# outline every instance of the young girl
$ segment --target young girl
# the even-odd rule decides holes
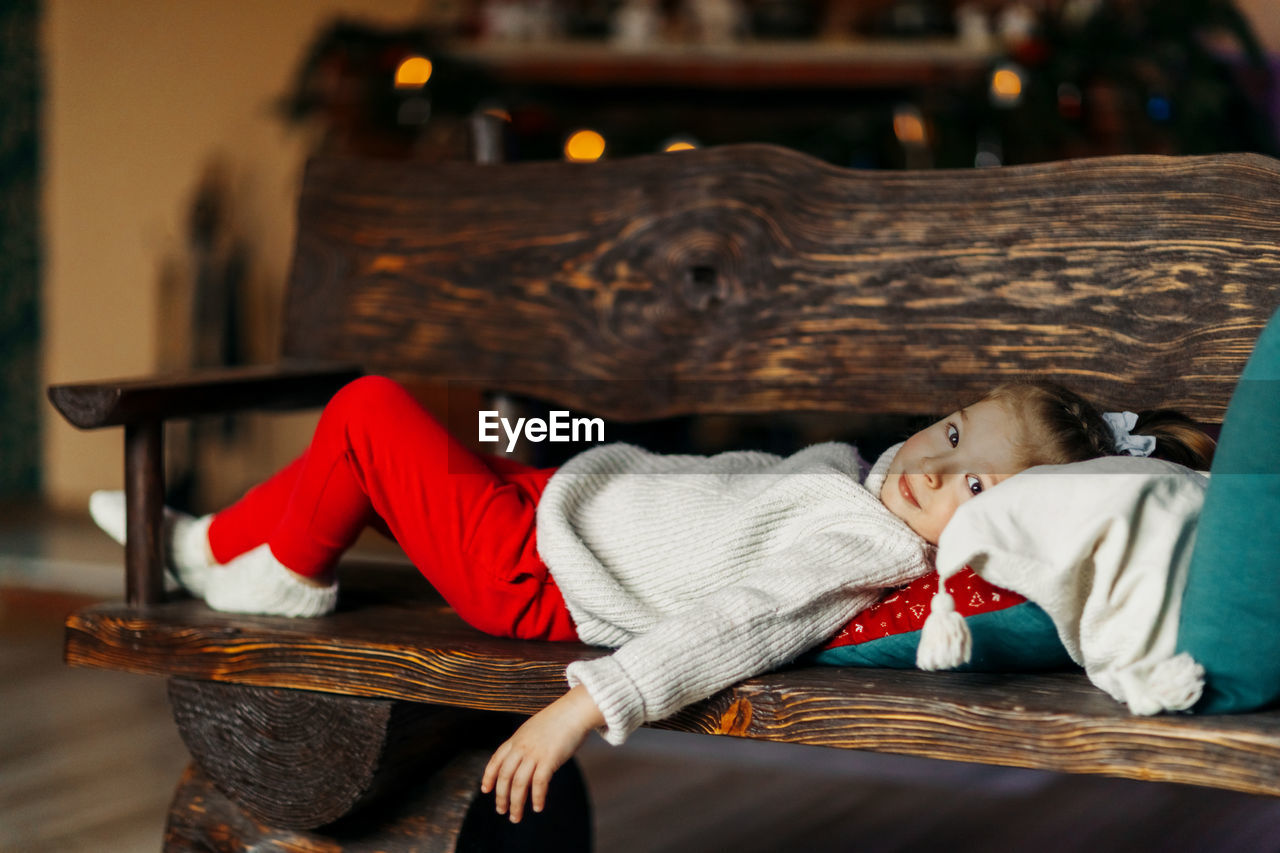
[[[527,721],[496,751],[484,774],[482,790],[496,792],[497,810],[518,822],[527,799],[540,812],[550,776],[595,728],[617,744],[644,722],[663,718],[733,683],[779,666],[826,639],[889,589],[928,573],[939,534],[960,504],[1028,466],[1067,462],[1115,452],[1138,440],[1122,429],[1118,435],[1082,398],[1055,385],[1006,385],[887,450],[870,469],[851,445],[817,444],[785,458],[753,451],[706,456],[657,455],[626,444],[601,445],[580,454],[558,469],[541,469],[468,451],[398,385],[381,377],[366,377],[349,384],[327,404],[306,453],[230,507],[199,519],[166,511],[166,561],[183,586],[218,610],[311,617],[332,610],[336,600],[335,562],[368,524],[393,537],[464,621],[493,635],[526,639],[573,640],[617,648],[613,654],[568,666],[569,692]],[[1188,455],[1189,422],[1163,414],[1149,420],[1165,458],[1206,465]],[[124,503],[120,492],[96,492],[90,511],[103,529],[123,541]]]

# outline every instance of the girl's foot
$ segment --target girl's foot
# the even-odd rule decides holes
[[[162,540],[165,563],[169,571],[188,592],[202,598],[205,592],[205,580],[210,571],[219,565],[210,552],[208,542],[208,529],[213,515],[207,515],[199,518],[165,507]],[[100,490],[91,495],[89,504],[90,514],[99,527],[121,545],[126,538],[126,508],[124,491]]]
[[[335,580],[323,582],[304,577],[290,570],[276,559],[267,544],[263,544],[214,569],[207,575],[204,599],[210,607],[221,611],[302,617],[317,616],[334,611],[339,586]]]
[[[333,611],[336,603],[338,585],[334,580],[323,581],[306,578],[291,571],[277,560],[265,544],[238,556],[225,565],[217,563],[209,550],[208,531],[212,515],[196,518],[166,507],[164,511],[163,545],[167,567],[186,590],[205,601],[212,608],[229,612],[281,615],[299,617],[319,615]],[[126,539],[125,499],[123,491],[97,491],[90,497],[90,514],[100,528],[122,545]]]

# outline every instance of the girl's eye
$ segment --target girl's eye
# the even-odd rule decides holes
[[[953,448],[958,446],[959,438],[959,432],[957,427],[951,423],[946,424],[946,430],[947,440]]]
[[[980,494],[983,490],[982,484],[978,477],[970,474],[971,475],[966,475],[966,484],[971,494],[975,495]]]

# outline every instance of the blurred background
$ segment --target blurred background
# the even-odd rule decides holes
[[[122,486],[122,442],[118,431],[76,433],[43,400],[46,384],[274,360],[302,164],[314,152],[336,152],[383,158],[468,159],[477,119],[500,128],[500,157],[511,160],[611,158],[746,141],[782,143],[838,165],[863,169],[972,169],[1095,155],[1250,151],[1276,155],[1280,113],[1280,3],[1269,0],[353,0],[0,0],[0,639],[4,736],[0,741],[0,849],[134,849],[100,842],[125,817],[156,834],[183,755],[165,720],[159,686],[110,673],[69,673],[56,660],[61,613],[78,601],[120,595],[120,550],[86,528],[84,506],[92,489]],[[1184,789],[1089,780],[1062,819],[1091,814],[1098,831],[1076,832],[1077,845],[1054,846],[1059,824],[1036,821],[1042,849],[1113,849],[1096,840],[1108,825],[1095,811],[1110,800],[1128,804],[1114,818],[1133,849],[1280,849],[1280,815],[1272,803],[1220,792],[1195,798],[1235,827],[1237,846],[1180,846],[1200,812],[1186,805]],[[217,507],[299,451],[316,417],[306,412],[174,426],[168,443],[171,501],[201,511]],[[902,802],[889,808],[899,827],[913,823],[920,785],[988,790],[991,814],[1004,814],[1029,791],[1062,801],[1060,777],[990,770],[944,773],[931,764],[853,765],[844,758],[821,782],[836,791],[892,776]],[[738,796],[765,804],[758,776],[785,781],[789,759],[769,752],[731,781]],[[138,723],[115,743],[69,739],[68,730],[95,725],[94,702]],[[61,759],[69,744],[115,766],[123,782],[99,791],[66,781],[89,778],[84,763]],[[1138,837],[1131,817],[1145,808],[1166,834]],[[607,825],[615,838],[641,818],[633,810]],[[659,736],[649,755],[687,755]],[[605,779],[625,793],[632,767]],[[750,808],[720,815],[739,822]],[[690,797],[677,785],[668,800]]]
[[[1276,151],[1280,6],[1270,0],[351,0],[183,0],[8,0],[0,5],[0,246],[0,497],[79,510],[92,488],[119,486],[122,466],[119,435],[75,433],[42,401],[45,384],[276,358],[279,305],[291,249],[293,207],[302,163],[314,151],[335,151],[390,158],[468,158],[471,119],[478,112],[501,124],[505,159],[618,157],[691,146],[762,140],[789,145],[839,165],[871,169],[978,168],[1100,154]],[[303,445],[310,415],[199,425],[203,439],[192,446],[182,427],[169,441],[174,499],[201,507],[219,504]]]

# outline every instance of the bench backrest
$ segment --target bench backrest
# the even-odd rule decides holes
[[[285,356],[350,360],[372,370],[413,379],[459,380],[533,395],[621,420],[700,412],[754,412],[788,409],[918,414],[945,410],[1008,378],[1051,375],[1102,401],[1137,408],[1171,405],[1209,422],[1219,419],[1259,331],[1280,301],[1280,162],[1254,155],[1107,158],[973,171],[871,172],[839,168],[787,149],[752,144],[583,164],[551,162],[493,165],[316,160],[308,165],[300,203],[296,256],[286,301]]]

